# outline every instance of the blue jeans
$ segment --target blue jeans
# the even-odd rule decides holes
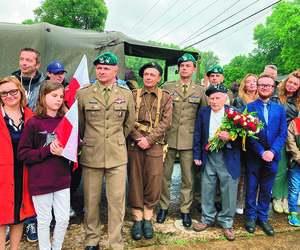
[[[298,204],[297,206],[298,199],[298,195],[300,191],[300,168],[299,166],[295,166],[295,167],[289,170],[290,171],[289,176],[288,198],[289,212],[298,212]]]

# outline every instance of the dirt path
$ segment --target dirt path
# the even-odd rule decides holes
[[[186,230],[182,225],[179,208],[180,202],[180,170],[178,171],[179,165],[174,168],[171,186],[171,205],[169,209],[169,213],[165,223],[161,224],[155,223],[156,215],[154,217],[153,224],[155,231],[155,235],[153,239],[136,241],[132,240],[131,235],[132,220],[130,212],[127,207],[126,210],[123,232],[124,241],[126,249],[134,249],[138,248],[149,249],[159,248],[160,249],[196,249],[200,248],[209,249],[300,249],[300,228],[291,227],[288,223],[287,215],[274,213],[272,207],[270,207],[269,220],[276,233],[274,237],[266,236],[258,226],[255,234],[250,234],[244,229],[245,215],[236,215],[234,219],[234,224],[233,228],[236,234],[236,240],[233,242],[229,242],[224,238],[222,229],[219,224],[206,230],[206,231],[198,233],[192,230],[193,224],[190,229]],[[72,201],[72,206],[77,214],[76,218],[71,220],[65,238],[63,246],[63,250],[83,250],[85,246],[83,220],[83,197],[82,190],[79,189]],[[103,189],[101,212],[101,236],[100,249],[108,249],[107,220],[107,202],[105,194],[105,189]],[[38,243],[28,243],[24,234],[19,250],[33,250],[38,249]],[[191,209],[191,216],[195,224],[201,217],[194,204]],[[156,209],[154,214],[158,214],[158,209]]]

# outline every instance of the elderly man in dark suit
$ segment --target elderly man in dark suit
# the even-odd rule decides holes
[[[284,108],[282,105],[270,101],[270,97],[272,96],[275,86],[275,79],[273,75],[269,73],[261,73],[258,78],[258,90],[259,98],[255,101],[246,105],[248,111],[253,112],[257,111],[257,115],[260,120],[264,121],[264,129],[260,131],[257,135],[259,139],[255,140],[251,138],[247,141],[247,154],[245,154],[247,191],[246,192],[246,207],[245,209],[247,217],[245,225],[246,230],[252,234],[255,230],[256,224],[260,226],[267,235],[274,235],[274,230],[267,220],[272,188],[274,183],[278,167],[278,162],[281,158],[280,151],[286,141],[287,135],[287,129],[286,116]]]
[[[193,229],[198,232],[203,231],[214,224],[215,218],[217,212],[214,204],[217,181],[218,178],[220,181],[220,186],[222,193],[222,210],[218,215],[218,220],[223,228],[225,237],[232,242],[235,238],[235,234],[232,229],[233,221],[235,210],[237,195],[237,189],[240,172],[240,140],[232,140],[229,132],[220,130],[219,135],[220,139],[226,142],[225,146],[218,152],[214,151],[210,152],[205,149],[209,138],[213,137],[216,132],[222,123],[222,119],[225,115],[225,111],[231,107],[224,105],[227,101],[227,89],[224,85],[216,84],[210,87],[206,90],[206,94],[209,98],[210,106],[205,107],[200,109],[197,117],[193,148],[194,163],[202,169],[201,185],[202,203],[202,214],[201,221],[196,224]]]

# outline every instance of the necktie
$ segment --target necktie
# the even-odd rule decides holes
[[[267,106],[268,104],[267,103],[263,103],[264,109],[264,116],[267,126],[268,124],[268,111]]]
[[[184,88],[183,93],[184,97],[187,93],[187,89],[189,87],[185,84],[184,83],[183,88]]]
[[[107,105],[109,98],[109,88],[105,87],[104,90],[104,98],[106,102]]]

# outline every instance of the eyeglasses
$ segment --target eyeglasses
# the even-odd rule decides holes
[[[19,90],[20,89],[13,89],[7,92],[0,92],[0,96],[3,98],[8,96],[9,93],[12,97],[13,96],[17,95],[17,94]]]
[[[275,86],[273,85],[269,85],[260,84],[256,85],[258,86],[258,88],[264,89],[263,88],[267,89],[271,89]]]

